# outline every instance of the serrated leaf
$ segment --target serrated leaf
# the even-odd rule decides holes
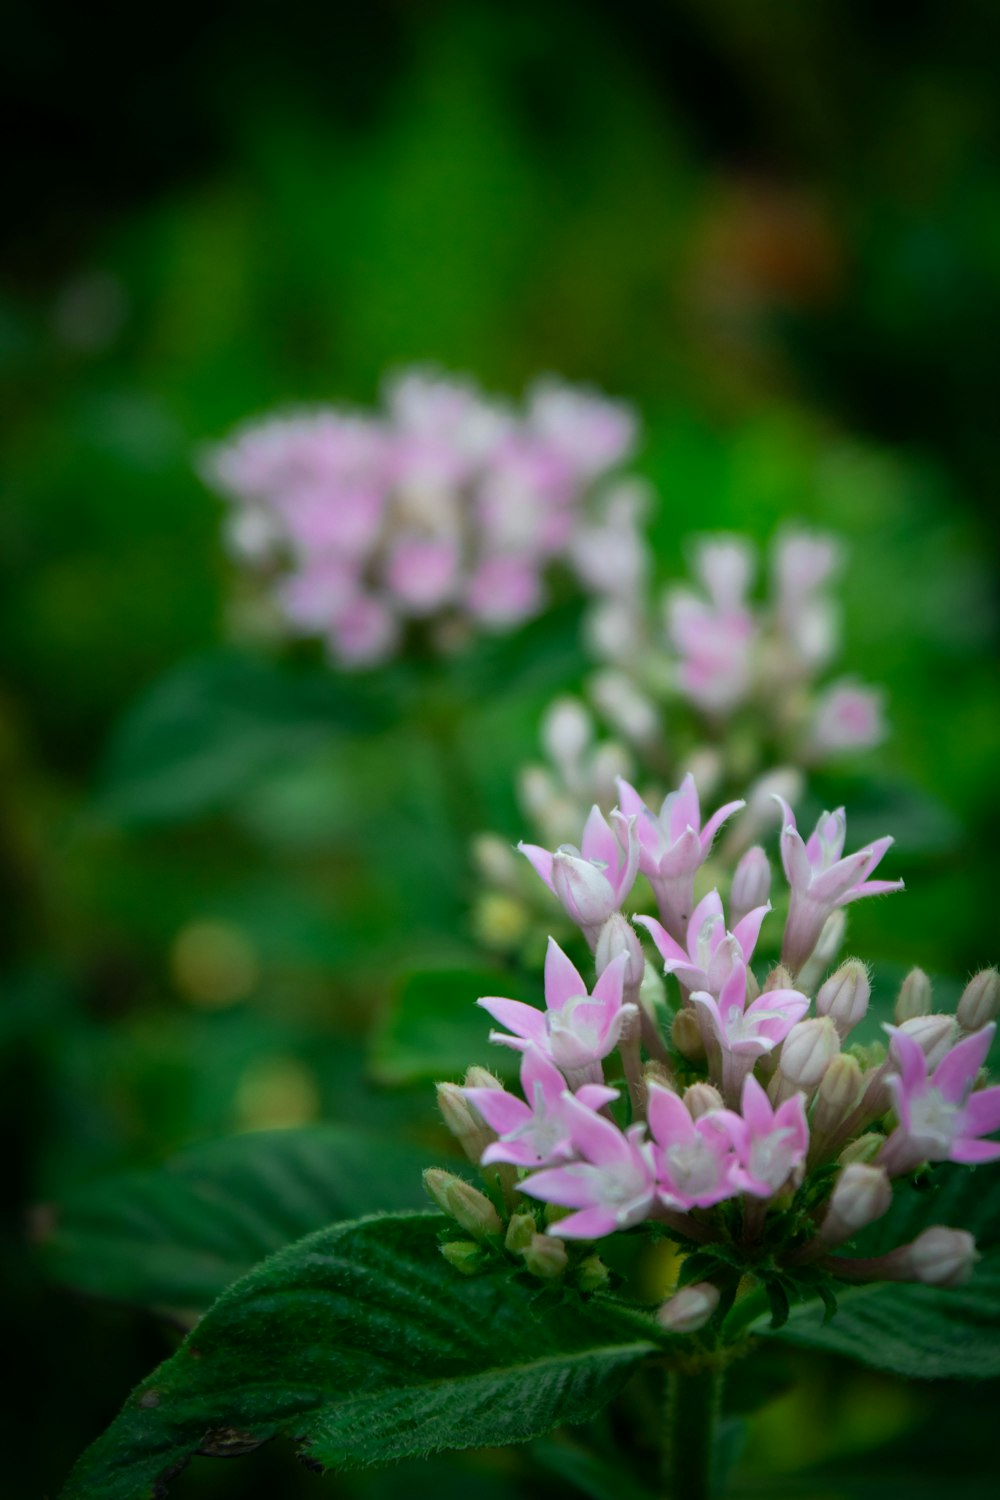
[[[378,1082],[393,1085],[461,1077],[469,1065],[480,1064],[506,1078],[516,1077],[521,1055],[509,1048],[489,1042],[489,1032],[496,1023],[474,1002],[482,996],[497,995],[529,1001],[533,998],[517,976],[495,970],[445,969],[413,973],[400,987],[372,1044],[371,1069]]]
[[[120,823],[143,824],[192,818],[230,805],[271,769],[313,752],[339,730],[372,727],[381,717],[376,699],[353,682],[327,670],[305,670],[225,650],[184,664],[158,683],[131,708],[112,741],[95,802],[95,811]]]
[[[442,1449],[515,1443],[543,1434],[560,1424],[586,1421],[618,1391],[632,1370],[658,1346],[655,1323],[605,1300],[567,1293],[542,1313],[533,1290],[503,1266],[479,1277],[461,1278],[443,1261],[436,1242],[441,1216],[426,1214],[373,1218],[321,1231],[280,1252],[228,1290],[173,1356],[133,1393],[112,1425],[80,1460],[63,1493],[63,1500],[146,1500],[197,1451],[226,1456],[248,1451],[281,1432],[295,1440],[304,1456],[324,1466],[377,1463]]]
[[[425,1207],[421,1172],[435,1162],[431,1154],[364,1130],[332,1125],[245,1134],[191,1149],[159,1169],[119,1174],[76,1194],[38,1216],[42,1226],[41,1253],[50,1274],[61,1283],[88,1294],[145,1306],[188,1312],[202,1312],[232,1283],[271,1253],[327,1224],[376,1212]]]
[[[977,1168],[947,1165],[934,1171],[930,1190],[918,1193],[907,1183],[898,1184],[892,1210],[852,1245],[851,1254],[878,1255],[915,1238],[922,1230],[938,1223],[972,1231],[984,1253],[967,1285],[955,1288],[882,1283],[837,1287],[837,1314],[825,1322],[821,1306],[814,1301],[793,1308],[789,1320],[776,1336],[790,1343],[846,1355],[874,1367],[917,1378],[985,1379],[1000,1376],[1000,1167]]]

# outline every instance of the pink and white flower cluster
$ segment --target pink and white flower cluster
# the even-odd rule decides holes
[[[548,1234],[562,1240],[592,1240],[647,1222],[660,1222],[691,1245],[767,1243],[790,1270],[810,1263],[844,1279],[916,1279],[948,1285],[970,1274],[976,1251],[970,1235],[938,1227],[887,1256],[864,1261],[833,1254],[892,1202],[892,1180],[928,1162],[974,1163],[1000,1160],[1000,1088],[983,1086],[982,1070],[1000,1009],[1000,974],[986,969],[969,982],[954,1016],[932,1014],[931,983],[915,970],[901,988],[887,1048],[852,1048],[849,1036],[868,1011],[871,989],[867,968],[852,958],[815,983],[805,978],[829,919],[850,901],[900,889],[903,882],[868,879],[893,842],[887,837],[845,856],[845,811],[823,814],[808,841],[800,837],[790,807],[779,797],[782,862],[789,889],[784,935],[769,934],[782,959],[760,983],[751,964],[772,912],[769,861],[760,847],[744,856],[742,911],[730,922],[719,890],[694,899],[694,887],[717,830],[744,805],[731,802],[704,820],[693,781],[686,779],[656,813],[626,782],[610,818],[593,809],[578,847],[520,847],[595,954],[597,978],[592,990],[568,955],[551,938],[545,965],[545,1009],[495,996],[478,1001],[498,1025],[490,1039],[522,1052],[520,1097],[480,1071],[464,1092],[479,1161],[514,1174],[516,1192],[550,1206]],[[658,913],[633,918],[648,933],[677,992],[671,1023],[650,996],[652,971],[625,907],[642,875],[653,893]],[[796,1194],[818,1168],[818,1187]],[[698,1306],[719,1301],[709,1287]]]
[[[254,422],[209,452],[204,468],[209,481],[232,503],[228,539],[238,557],[275,577],[277,603],[291,629],[326,639],[337,662],[358,667],[382,662],[392,654],[408,621],[457,621],[494,631],[506,631],[539,612],[545,600],[545,572],[557,559],[573,567],[584,586],[600,591],[642,571],[646,562],[633,486],[620,481],[598,495],[596,490],[633,450],[637,428],[632,409],[592,392],[547,379],[530,388],[522,411],[488,398],[470,383],[412,370],[387,383],[384,412],[373,416],[332,407]]]

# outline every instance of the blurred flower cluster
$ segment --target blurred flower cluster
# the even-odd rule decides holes
[[[852,957],[833,968],[845,905],[901,889],[902,881],[871,878],[894,841],[887,836],[847,854],[845,810],[824,814],[805,840],[787,803],[777,797],[785,885],[780,958],[759,981],[751,962],[772,908],[770,861],[758,845],[742,856],[725,902],[714,888],[695,904],[695,888],[717,832],[745,803],[728,803],[704,821],[693,780],[688,776],[656,812],[624,781],[610,817],[593,808],[578,847],[520,847],[594,957],[594,987],[552,938],[545,959],[544,1009],[500,996],[478,1001],[501,1027],[490,1038],[521,1053],[521,1095],[511,1094],[483,1068],[472,1069],[464,1087],[439,1085],[443,1114],[473,1160],[481,1164],[494,1197],[433,1172],[428,1183],[437,1200],[474,1237],[444,1246],[458,1268],[471,1273],[505,1248],[539,1275],[597,1275],[593,1255],[573,1259],[572,1245],[645,1224],[678,1242],[698,1277],[661,1310],[667,1326],[689,1332],[706,1322],[747,1273],[758,1276],[776,1305],[839,1281],[908,1280],[950,1286],[968,1278],[976,1257],[973,1237],[940,1225],[884,1255],[859,1259],[838,1253],[859,1231],[888,1211],[895,1180],[934,1162],[978,1163],[1000,1159],[1000,1143],[983,1139],[1000,1129],[1000,1087],[985,1087],[982,1071],[1000,1008],[1000,974],[984,969],[964,989],[955,1015],[934,1013],[930,981],[913,970],[899,992],[887,1044],[852,1045],[852,1034],[868,1012],[872,986],[866,964]],[[645,876],[658,913],[629,919],[624,908],[640,875]],[[635,923],[652,938],[668,983],[650,966]]]
[[[609,536],[641,566],[645,554],[635,531],[642,498],[636,482],[608,478],[634,447],[637,425],[631,408],[549,378],[533,385],[521,409],[487,397],[472,384],[417,370],[388,381],[382,414],[368,415],[332,406],[253,422],[206,454],[205,477],[231,504],[227,530],[232,553],[271,582],[284,625],[295,633],[323,638],[338,664],[357,668],[379,664],[397,652],[407,627],[422,621],[436,647],[460,642],[472,628],[503,632],[538,614],[546,602],[546,574],[555,563],[567,565],[587,589],[605,590],[609,571],[597,564]],[[618,562],[609,570],[620,588],[624,570]]]
[[[525,765],[517,783],[521,808],[539,838],[552,845],[571,839],[593,803],[606,813],[616,802],[619,777],[636,780],[650,802],[679,774],[689,773],[703,797],[746,786],[747,814],[721,845],[720,862],[727,872],[772,818],[772,795],[795,801],[803,791],[806,773],[833,759],[874,747],[886,737],[881,691],[846,676],[824,684],[820,679],[840,646],[839,612],[829,588],[841,561],[841,548],[833,537],[790,528],[776,538],[770,553],[768,597],[756,602],[750,594],[759,558],[748,539],[728,534],[702,536],[693,545],[695,584],[669,585],[657,611],[647,606],[641,575],[649,569],[623,570],[630,586],[614,592],[609,584],[615,561],[609,541],[607,588],[591,606],[585,629],[589,650],[602,663],[586,682],[586,700],[566,695],[551,703],[540,730],[546,763]],[[541,909],[511,851],[500,839],[485,833],[475,846],[484,887],[476,907],[476,927],[486,944],[499,950],[537,946]],[[633,529],[634,551],[641,551],[641,539]]]

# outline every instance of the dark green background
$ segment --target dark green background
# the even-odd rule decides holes
[[[462,826],[521,832],[509,788],[548,696],[580,678],[572,612],[442,678],[396,679],[338,697],[339,729],[327,733],[308,652],[294,681],[266,654],[204,662],[232,634],[238,590],[218,543],[219,509],[192,471],[196,448],[248,414],[303,397],[373,401],[384,369],[417,359],[464,371],[505,392],[550,369],[636,401],[647,433],[639,464],[661,495],[654,531],[662,574],[676,574],[692,529],[739,526],[763,542],[789,516],[837,529],[849,539],[845,666],[888,686],[892,741],[866,768],[905,784],[894,800],[833,777],[829,794],[864,794],[897,835],[908,894],[857,910],[851,944],[894,968],[916,961],[953,980],[1000,956],[993,896],[1000,819],[996,647],[996,350],[1000,341],[1000,189],[995,79],[1000,13],[993,4],[677,0],[651,3],[176,4],[162,12],[12,2],[4,18],[5,249],[0,284],[3,468],[0,493],[2,919],[12,951],[0,1011],[10,1212],[4,1267],[21,1328],[4,1494],[53,1493],[79,1450],[166,1347],[153,1323],[74,1301],[44,1285],[22,1247],[24,1206],[246,1122],[247,1071],[289,1061],[313,1113],[432,1131],[430,1092],[366,1086],[363,1038],[401,970],[470,957]],[[909,1388],[820,1363],[793,1400],[760,1421],[747,1456],[749,1476],[897,1444],[924,1477],[960,1471],[975,1494],[992,1435],[971,1417],[996,1397]],[[249,946],[258,975],[244,1000],[214,1013],[191,1005],[170,958],[178,933],[199,920],[225,921]],[[228,1466],[203,1461],[175,1488],[188,1496],[321,1492],[279,1453]],[[130,762],[117,727],[139,697],[177,668],[187,716],[175,741],[153,726]],[[528,1483],[512,1457],[473,1476],[445,1464],[420,1472],[434,1491]],[[237,675],[266,723],[213,719],[219,672]],[[960,1410],[969,1430],[937,1461],[906,1446]],[[459,806],[439,764],[441,722],[450,724],[470,782]],[[403,730],[391,723],[402,694],[417,710]],[[351,1485],[389,1494],[401,1475]]]

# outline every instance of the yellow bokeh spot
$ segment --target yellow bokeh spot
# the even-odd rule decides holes
[[[314,1074],[305,1064],[291,1056],[274,1056],[257,1060],[247,1068],[239,1083],[234,1105],[239,1129],[288,1128],[313,1122],[319,1118],[321,1109],[320,1093]]]
[[[170,965],[174,981],[181,994],[193,1005],[208,1009],[221,1009],[242,1000],[254,990],[259,978],[259,966],[255,948],[243,931],[233,925],[219,921],[201,920],[186,925],[177,936],[170,951]]]

